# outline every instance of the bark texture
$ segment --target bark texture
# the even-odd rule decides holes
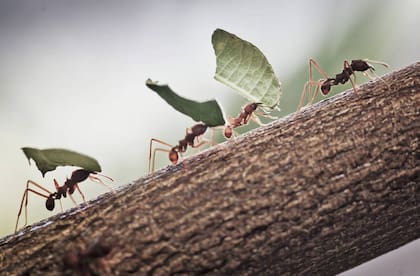
[[[103,195],[86,206],[76,208],[38,223],[0,241],[0,274],[85,274],[188,275],[202,274],[225,275],[336,274],[403,245],[420,237],[420,154],[419,150],[420,124],[420,62],[383,77],[389,87],[381,81],[365,84],[355,93],[348,91],[227,142],[215,146],[185,160],[177,166],[170,166],[123,187],[116,192]],[[97,252],[98,247],[111,249]]]

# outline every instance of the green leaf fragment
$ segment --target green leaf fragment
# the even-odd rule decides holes
[[[51,149],[45,149],[41,150],[35,148],[25,147],[21,148],[28,159],[29,163],[31,158],[34,160],[38,169],[39,169],[43,176],[45,176],[46,172],[55,170],[57,166],[77,166],[87,170],[97,172],[101,172],[101,168],[98,162],[93,158],[86,155],[75,152],[70,150],[53,148]]]
[[[238,92],[238,93],[252,102],[258,102],[263,104],[263,107],[272,109],[277,108],[280,100],[281,92],[281,84],[277,78],[272,67],[262,52],[255,46],[249,42],[242,39],[230,33],[220,29],[216,29],[212,36],[212,42],[216,57],[216,72],[214,78],[220,82],[230,87]]]
[[[195,121],[199,122],[200,121],[210,127],[220,126],[225,124],[225,122],[222,110],[220,106],[216,100],[212,100],[204,102],[198,102],[182,97],[177,94],[167,85],[159,85],[158,83],[148,79],[145,85],[154,91],[170,105],[175,109],[180,112],[190,117]]]

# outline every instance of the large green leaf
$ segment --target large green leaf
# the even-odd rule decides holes
[[[249,42],[242,39],[230,33],[220,29],[216,29],[212,36],[212,42],[216,57],[217,69],[216,67],[215,79],[235,90],[250,101],[262,103],[263,107],[273,109],[278,106],[281,94],[281,85],[274,72],[272,67],[262,52],[255,46]]]
[[[225,124],[225,122],[222,110],[220,106],[216,100],[212,100],[204,102],[198,102],[191,100],[185,98],[178,95],[167,85],[159,85],[158,83],[148,79],[145,85],[154,91],[170,105],[178,111],[190,117],[195,121],[199,122],[200,121],[210,127],[220,126]]]
[[[55,170],[57,166],[77,166],[87,170],[97,172],[101,172],[101,168],[98,162],[93,158],[86,155],[75,152],[70,150],[53,148],[51,149],[45,149],[41,150],[36,148],[24,147],[22,149],[28,160],[33,159],[35,162],[37,167],[44,177],[46,172]]]

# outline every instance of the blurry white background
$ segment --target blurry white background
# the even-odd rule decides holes
[[[0,234],[5,235],[13,232],[18,207],[27,179],[42,183],[49,189],[53,189],[52,179],[57,178],[61,184],[73,169],[61,168],[43,178],[33,163],[30,167],[20,148],[26,146],[42,148],[59,147],[75,150],[90,155],[99,161],[105,174],[115,178],[115,186],[123,185],[147,173],[149,141],[153,136],[175,144],[193,123],[191,119],[175,111],[143,84],[147,78],[167,83],[179,94],[199,101],[217,97],[227,114],[236,115],[245,100],[213,79],[215,68],[215,59],[211,43],[211,34],[217,28],[222,28],[252,42],[264,52],[283,84],[283,93],[281,105],[282,115],[295,111],[302,87],[307,78],[307,60],[312,56],[332,75],[341,71],[343,59],[364,58],[383,60],[392,65],[393,70],[419,60],[420,54],[419,17],[420,1],[332,1],[166,1],[0,0],[0,147],[1,191],[0,195],[1,221]],[[417,241],[344,274],[349,275],[416,275],[420,268],[419,260],[420,242]],[[44,207],[44,200],[30,195],[29,210],[29,224],[51,215]],[[102,186],[87,181],[80,186],[90,199],[106,191]],[[168,165],[167,156],[163,156],[158,165]],[[73,207],[71,201],[65,200],[65,207]],[[346,87],[337,87],[335,92],[341,92]],[[388,72],[381,69],[379,75]]]

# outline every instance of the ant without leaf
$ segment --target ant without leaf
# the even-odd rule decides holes
[[[66,254],[64,255],[63,260],[65,267],[70,269],[74,272],[78,272],[82,275],[96,275],[94,271],[92,271],[92,266],[96,266],[96,268],[102,270],[100,271],[106,274],[111,274],[111,270],[104,258],[106,258],[112,250],[112,245],[104,243],[102,240],[97,240],[91,245],[87,248],[81,247],[77,247],[67,250]]]
[[[262,103],[251,103],[244,106],[242,111],[237,118],[229,118],[229,124],[225,127],[224,132],[224,136],[229,139],[232,135],[233,133],[233,129],[240,126],[247,125],[250,120],[252,120],[258,124],[258,125],[262,126],[264,125],[256,115],[255,117],[256,114],[262,116],[272,119],[276,119],[276,118],[264,113],[257,113],[256,111],[258,107],[262,105]]]
[[[110,186],[105,183],[99,178],[95,175],[101,176],[113,181],[113,179],[109,177],[104,175],[98,174],[98,172],[82,169],[78,169],[73,171],[70,178],[65,181],[64,185],[60,186],[56,179],[54,179],[54,184],[57,192],[52,193],[41,185],[31,180],[27,180],[26,188],[23,195],[18,214],[15,229],[16,233],[18,225],[20,215],[21,215],[23,204],[25,201],[25,226],[27,223],[27,212],[28,198],[29,192],[31,192],[42,197],[46,198],[45,206],[47,210],[52,211],[55,206],[55,200],[60,200],[61,211],[62,210],[61,197],[67,198],[67,193],[76,206],[77,204],[72,195],[76,189],[79,192],[84,202],[86,202],[84,194],[81,191],[78,185],[81,181],[82,182],[88,178],[93,181],[101,184],[107,187],[112,190]],[[29,184],[31,184],[42,191],[37,191],[29,187]]]
[[[330,91],[332,86],[340,84],[344,84],[350,80],[355,93],[357,89],[355,72],[358,71],[364,75],[371,80],[375,79],[366,71],[370,70],[369,71],[374,74],[374,67],[367,62],[369,62],[382,65],[388,68],[388,64],[378,61],[374,61],[366,59],[352,60],[350,64],[346,59],[344,63],[342,72],[338,74],[333,78],[328,77],[326,73],[319,65],[315,60],[311,59],[309,61],[309,80],[305,83],[299,105],[297,110],[300,110],[304,102],[305,97],[308,91],[310,94],[312,90],[312,86],[316,86],[315,91],[310,99],[309,105],[313,103],[319,92],[320,89],[323,95],[327,95]],[[324,78],[317,81],[312,80],[312,67],[313,65]]]
[[[179,158],[179,154],[186,152],[188,146],[195,148],[199,147],[208,142],[207,140],[199,141],[199,137],[203,135],[206,131],[208,127],[206,124],[199,123],[191,127],[186,129],[185,138],[179,141],[177,145],[173,146],[161,140],[156,139],[152,138],[150,142],[149,159],[149,172],[153,172],[155,165],[155,155],[156,151],[161,151],[169,153],[169,159],[174,165],[177,164]],[[152,147],[153,141],[169,147],[171,149],[155,148],[152,152]]]

